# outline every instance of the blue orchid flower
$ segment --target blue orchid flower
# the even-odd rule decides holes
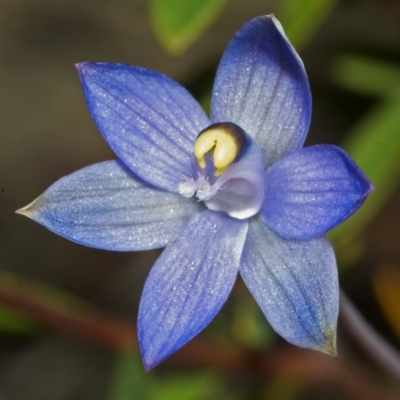
[[[311,98],[308,80],[302,63],[273,15],[254,18],[238,31],[227,48],[219,65],[213,90],[210,119],[182,86],[163,75],[143,68],[107,63],[83,63],[77,65],[88,107],[99,130],[119,159],[92,165],[59,180],[31,204],[19,211],[58,234],[81,244],[106,250],[135,251],[166,247],[147,278],[141,299],[138,318],[139,345],[146,370],[152,368],[176,351],[206,327],[225,303],[239,273],[275,331],[292,344],[336,355],[336,330],[339,292],[336,262],[333,251],[323,234],[350,216],[364,201],[373,186],[344,151],[332,145],[319,145],[302,148],[310,124]]]

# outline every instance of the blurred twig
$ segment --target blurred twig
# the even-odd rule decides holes
[[[346,323],[348,331],[352,334],[360,345],[372,356],[375,361],[398,381],[400,381],[400,356],[397,350],[384,340],[365,320],[343,292],[341,292],[341,315]]]
[[[36,284],[2,271],[0,275],[0,303],[21,311],[27,314],[31,318],[47,327],[92,341],[101,345],[117,349],[136,346],[136,331],[133,324],[123,322],[110,315],[94,310],[83,302],[78,301],[71,296],[63,295],[57,296],[56,290],[50,290],[42,285]],[[66,296],[72,301],[65,301]]]

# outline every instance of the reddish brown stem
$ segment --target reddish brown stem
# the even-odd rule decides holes
[[[25,314],[31,319],[47,327],[75,336],[84,338],[100,345],[118,349],[136,346],[136,330],[133,324],[122,322],[113,316],[93,310],[88,307],[74,307],[56,300],[56,296],[49,296],[40,291],[39,286],[30,283],[22,279],[18,278],[8,279],[6,278],[0,286],[0,303],[8,306]]]

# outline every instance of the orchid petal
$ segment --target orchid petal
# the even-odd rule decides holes
[[[266,171],[265,177],[266,185],[264,202],[261,211],[262,218],[268,226],[280,235],[286,238],[297,239],[308,239],[319,236],[341,223],[359,208],[373,188],[368,180],[359,168],[341,148],[329,145],[316,145],[299,150],[280,160]]]
[[[223,211],[235,218],[241,219],[248,218],[256,214],[259,210],[263,202],[264,196],[264,169],[262,153],[257,145],[251,137],[248,137],[248,143],[238,161],[232,164],[222,176],[215,182],[213,186],[217,191],[213,197],[205,203],[209,209],[217,211]]]
[[[217,122],[227,121],[236,123],[255,139],[263,152],[265,161],[268,167],[285,155],[302,146],[309,127],[311,112],[311,97],[308,80],[301,60],[287,39],[279,22],[272,16],[264,16],[255,18],[243,26],[236,34],[227,48],[220,63],[214,85],[211,109],[212,121]]]
[[[27,216],[54,232],[76,242],[92,247],[109,250],[126,251],[134,251],[151,249],[163,247],[177,238],[190,215],[199,212],[202,208],[200,204],[172,193],[166,193],[150,187],[138,180],[120,163],[116,161],[109,161],[89,166],[59,180],[32,203],[18,212]]]
[[[257,218],[251,221],[241,263],[240,274],[274,330],[289,342],[298,346],[322,351],[332,355],[336,355],[336,329],[339,305],[339,292],[336,262],[333,251],[328,241],[323,236],[309,241],[296,241],[282,238],[265,226],[261,220]]]
[[[155,187],[177,193],[179,184],[191,169],[191,156],[194,142],[199,132],[209,125],[209,120],[195,99],[179,84],[163,75],[146,69],[118,64],[98,63],[81,63],[78,67],[88,107],[97,126],[107,142],[119,158],[138,176]]]
[[[139,308],[138,325],[139,343],[145,368],[150,370],[180,348],[209,324],[225,302],[235,282],[248,226],[247,222],[233,219],[222,213],[204,211],[192,219],[174,244],[168,246],[154,265],[146,281]]]

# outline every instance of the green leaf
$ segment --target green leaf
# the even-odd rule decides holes
[[[39,325],[32,320],[26,313],[22,313],[3,305],[0,305],[0,331],[2,331],[14,334],[25,335],[33,335],[39,333]]]
[[[295,400],[302,397],[300,393],[306,383],[296,378],[279,375],[273,379],[268,381],[266,389],[264,393],[263,399]]]
[[[367,223],[372,219],[387,200],[397,186],[400,176],[400,87],[397,87],[396,96],[392,88],[392,97],[384,101],[363,118],[352,131],[343,146],[372,182],[377,191],[370,195],[366,202],[352,217],[329,233],[329,237],[339,245],[344,245],[354,238]]]
[[[153,27],[160,42],[165,49],[170,53],[174,55],[178,55],[182,53],[196,41],[201,35],[215,20],[225,4],[227,0],[198,0],[194,1],[182,0],[151,0],[150,5],[150,11]]]
[[[338,0],[301,0],[284,0],[278,17],[283,26],[287,36],[295,48],[299,49],[305,46],[325,20],[338,2]]]
[[[108,400],[150,400],[150,389],[152,385],[150,383],[150,377],[144,370],[143,366],[137,353],[132,350],[127,350],[118,355],[117,362],[111,384],[110,394],[109,392]]]
[[[130,350],[126,350],[118,355],[117,362],[112,379],[110,392],[106,400],[186,400],[213,399],[218,398],[221,391],[221,379],[215,373],[199,372],[167,375],[157,379],[150,373],[145,372],[137,352]]]
[[[233,298],[233,312],[231,318],[231,324],[230,329],[234,337],[241,345],[254,350],[264,350],[270,348],[276,344],[277,336],[267,321],[256,302],[247,289],[248,288],[241,288],[235,291]]]
[[[200,373],[182,374],[168,377],[158,382],[153,388],[153,393],[152,400],[189,400],[210,399],[221,398],[217,395],[221,391],[220,379],[214,374],[199,372]]]
[[[388,97],[400,87],[400,70],[399,66],[391,63],[360,55],[343,55],[335,60],[332,67],[331,72],[332,77],[335,82],[345,88],[353,90],[362,94]]]

